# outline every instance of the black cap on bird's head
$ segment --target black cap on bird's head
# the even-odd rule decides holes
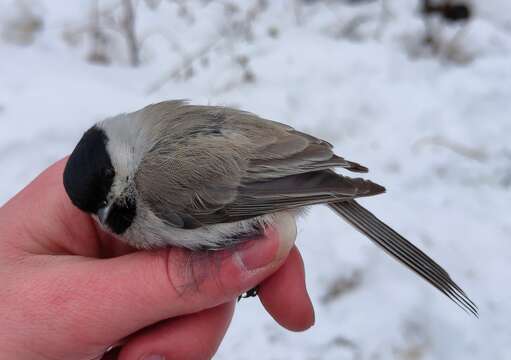
[[[70,156],[66,165],[63,178],[66,191],[73,204],[83,211],[90,213],[95,214],[106,205],[109,192],[113,183],[115,173],[110,156],[107,150],[108,138],[103,129],[94,126],[85,133]]]
[[[134,198],[120,196],[116,198],[111,194],[116,174],[107,146],[110,139],[102,128],[94,126],[85,133],[72,153],[69,158],[64,171],[63,180],[65,189],[73,204],[83,211],[97,216],[97,220],[106,228],[116,234],[123,234],[131,224],[136,214],[136,202]]]

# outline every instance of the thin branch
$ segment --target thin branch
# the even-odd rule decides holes
[[[156,92],[162,88],[166,83],[178,77],[182,73],[192,68],[193,63],[197,60],[201,58],[211,51],[214,47],[218,45],[222,39],[222,38],[215,40],[204,46],[197,51],[185,57],[179,65],[170,71],[160,79],[156,81],[148,87],[147,94],[151,94]]]
[[[121,24],[127,43],[129,52],[129,56],[131,65],[135,67],[140,65],[140,59],[138,41],[136,36],[135,25],[135,12],[133,6],[132,0],[123,0],[124,17]]]
[[[413,146],[415,149],[419,149],[427,145],[434,145],[446,148],[459,155],[470,159],[482,162],[487,160],[488,156],[486,152],[482,149],[472,148],[462,144],[454,142],[441,136],[433,136],[429,137],[425,137],[417,141]]]

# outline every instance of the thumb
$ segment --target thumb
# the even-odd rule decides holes
[[[254,287],[277,270],[283,264],[296,239],[296,226],[294,218],[290,215],[283,215],[278,217],[274,227],[268,228],[261,238],[250,240],[230,249],[218,251],[192,252],[184,249],[174,248],[155,251],[142,251],[110,259],[98,259],[78,263],[69,278],[76,284],[87,284],[78,288],[76,298],[80,299],[80,312],[87,320],[87,334],[82,334],[85,338],[98,339],[114,342],[142,328],[168,318],[200,311],[230,301],[246,291]]]

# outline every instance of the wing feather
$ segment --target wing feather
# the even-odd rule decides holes
[[[477,307],[441,267],[421,251],[353,200],[359,197],[374,195],[384,191],[384,187],[363,179],[344,176],[335,173],[332,168],[339,167],[356,172],[366,172],[368,168],[335,155],[332,150],[332,144],[296,130],[286,125],[263,119],[249,113],[227,108],[204,106],[192,106],[182,102],[170,102],[157,104],[146,108],[144,118],[155,117],[149,132],[154,140],[141,162],[135,179],[141,200],[148,204],[156,216],[175,227],[190,229],[208,225],[238,221],[276,212],[317,204],[325,203],[380,246],[469,312],[477,315]]]
[[[383,187],[366,180],[338,175],[329,169],[336,167],[342,167],[352,171],[365,172],[366,168],[334,154],[330,143],[307,134],[297,131],[286,125],[260,118],[252,114],[228,108],[205,106],[194,106],[179,102],[157,104],[146,109],[148,116],[158,117],[151,123],[154,140],[141,162],[136,177],[137,187],[143,200],[148,204],[156,215],[173,226],[185,228],[192,228],[218,223],[236,221],[303,206],[371,195],[384,191]]]

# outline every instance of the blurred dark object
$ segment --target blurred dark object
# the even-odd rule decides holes
[[[435,15],[436,14],[440,16],[445,20],[449,22],[455,22],[468,21],[471,17],[472,13],[470,5],[466,3],[462,2],[458,2],[446,1],[433,4],[431,0],[423,0],[422,13],[427,16]]]
[[[425,24],[425,34],[423,40],[424,44],[430,49],[431,53],[451,62],[459,64],[466,64],[472,60],[472,56],[465,51],[461,37],[466,26],[473,17],[472,1],[468,0],[421,0],[421,6],[420,11]],[[454,35],[449,36],[441,29],[451,25],[462,25],[453,27]]]

